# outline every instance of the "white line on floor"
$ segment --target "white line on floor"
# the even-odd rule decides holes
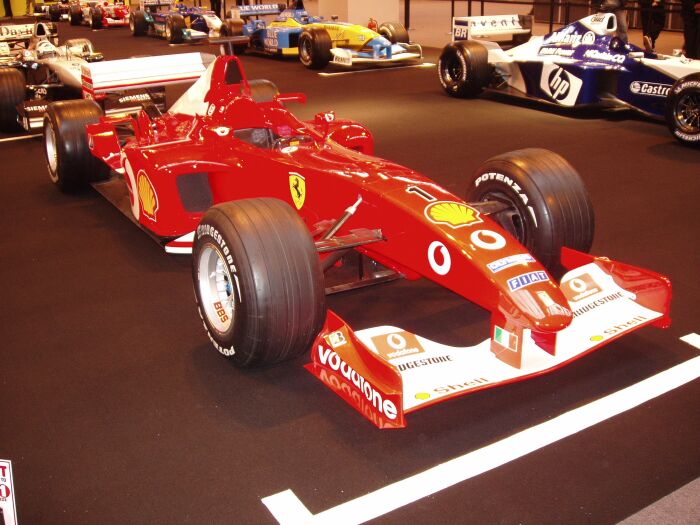
[[[696,333],[691,333],[687,335],[680,338],[680,340],[681,340],[699,349],[700,349],[700,336]]]
[[[43,135],[40,133],[38,134],[25,135],[14,137],[4,138],[0,139],[0,143],[11,142],[29,139],[39,137]]]
[[[290,489],[265,498],[261,500],[281,525],[304,524],[360,524],[505,464],[633,408],[696,379],[700,376],[700,355],[633,385],[492,444],[464,455],[313,516]]]
[[[427,62],[420,64],[415,65],[399,66],[385,67],[381,68],[363,69],[358,70],[335,72],[331,73],[321,72],[317,74],[320,76],[327,77],[345,75],[353,74],[358,73],[364,73],[382,71],[390,71],[399,69],[414,68],[421,68],[434,67],[436,64]]]

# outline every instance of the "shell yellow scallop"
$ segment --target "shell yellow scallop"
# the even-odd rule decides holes
[[[441,224],[445,224],[455,228],[475,223],[476,222],[482,222],[477,211],[466,205],[458,202],[442,201],[431,203],[426,209],[426,215],[434,222]]]
[[[140,172],[138,178],[137,184],[138,188],[138,194],[143,213],[148,217],[155,220],[155,214],[158,208],[158,203],[157,198],[150,181],[143,172]]]

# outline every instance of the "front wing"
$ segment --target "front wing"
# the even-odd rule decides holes
[[[404,428],[406,414],[442,401],[487,388],[522,380],[559,368],[626,334],[649,324],[665,328],[670,324],[669,311],[671,292],[669,280],[652,272],[602,258],[597,258],[565,249],[565,261],[577,266],[563,277],[561,284],[574,316],[572,324],[552,337],[544,337],[526,330],[516,333],[506,331],[492,321],[491,338],[473,347],[453,347],[444,345],[391,326],[381,326],[355,332],[333,312],[329,312],[324,328],[312,347],[312,360],[306,368],[379,428]]]

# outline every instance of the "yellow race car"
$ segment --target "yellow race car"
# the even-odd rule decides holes
[[[320,70],[330,63],[345,66],[370,63],[380,64],[420,60],[422,56],[421,45],[409,43],[408,33],[404,26],[397,22],[381,23],[376,32],[364,26],[334,21],[328,22],[321,18],[311,16],[304,8],[302,0],[298,0],[291,9],[282,4],[238,6],[232,10],[233,17],[227,21],[230,34],[248,36],[249,44],[244,48],[238,48],[236,52],[248,49],[268,54],[297,56],[306,67]]]

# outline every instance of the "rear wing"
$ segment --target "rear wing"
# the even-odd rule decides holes
[[[81,73],[82,79],[83,97],[90,99],[100,98],[99,95],[130,90],[159,87],[170,85],[195,81],[204,73],[211,62],[215,59],[214,55],[203,53],[186,53],[181,54],[125,59],[83,64]]]
[[[170,6],[174,5],[175,0],[139,0],[139,9],[143,10],[147,7]]]
[[[0,25],[0,42],[4,42],[11,46],[22,44],[26,46],[35,34],[35,23],[30,24]],[[45,36],[52,41],[58,37],[58,30],[56,24],[47,22],[40,22],[37,24],[43,26],[37,34],[41,36]]]
[[[287,7],[283,4],[261,4],[257,5],[242,5],[231,8],[231,18],[247,18],[262,15],[277,15],[282,13]]]
[[[452,41],[479,39],[501,41],[508,40],[522,42],[527,41],[532,33],[533,15],[517,15],[503,15],[460,17],[453,18]]]

